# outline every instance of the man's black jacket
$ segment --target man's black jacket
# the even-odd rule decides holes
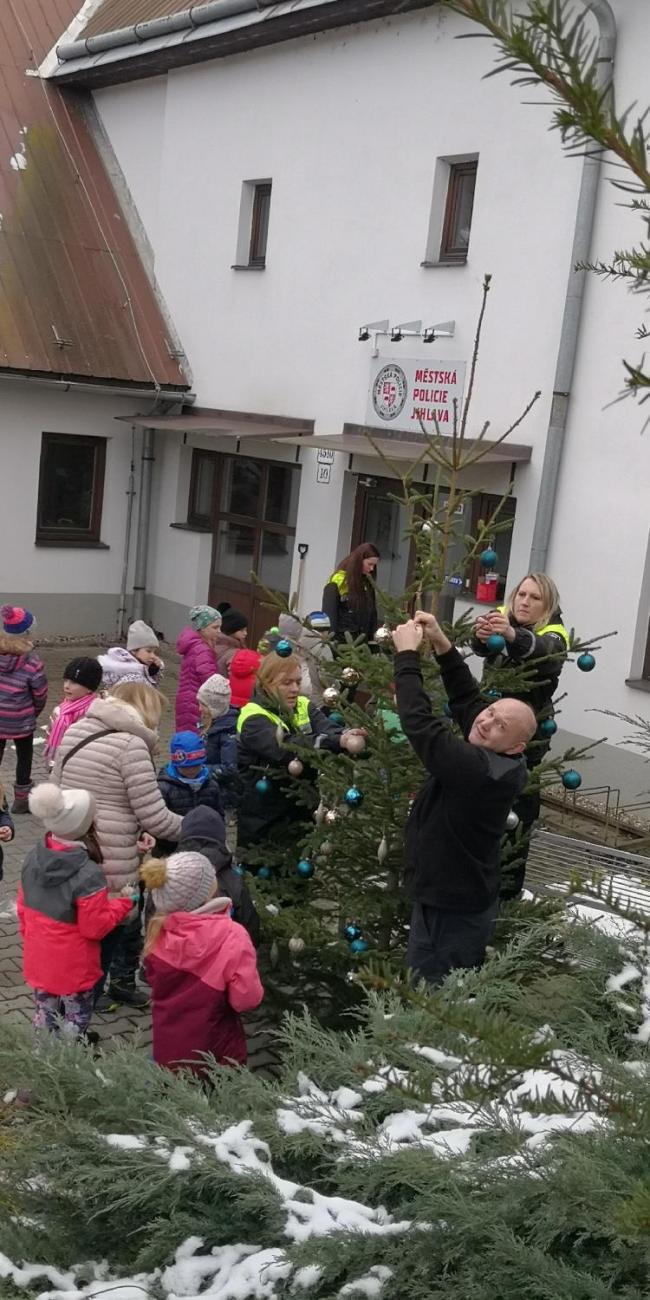
[[[455,736],[447,719],[433,717],[431,703],[422,683],[419,653],[405,650],[395,656],[395,676],[397,705],[403,730],[430,776],[416,797],[406,828],[407,887],[413,898],[424,904],[461,912],[481,912],[498,896],[500,875],[500,846],[508,813],[526,783],[526,769],[523,757],[502,755]],[[464,736],[468,736],[476,716],[486,707],[473,677],[458,651],[454,648],[437,657],[452,713]]]

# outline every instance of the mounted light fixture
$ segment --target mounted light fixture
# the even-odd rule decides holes
[[[367,342],[372,335],[373,341],[372,357],[378,357],[378,340],[380,336],[389,337],[392,343],[397,343],[406,338],[420,338],[423,343],[432,343],[442,338],[453,338],[455,333],[455,320],[450,320],[437,324],[423,327],[421,320],[400,323],[391,327],[388,319],[370,323],[359,327],[358,338],[359,342]]]

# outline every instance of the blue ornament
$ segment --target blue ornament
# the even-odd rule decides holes
[[[502,698],[502,693],[497,690],[492,688],[486,691],[485,694],[489,699],[498,699]]]
[[[479,557],[481,565],[488,569],[492,569],[497,562],[498,558],[496,551],[492,548],[488,547],[481,553]]]
[[[298,863],[296,868],[299,875],[304,878],[310,878],[314,873],[314,867],[311,861],[307,859],[301,859]]]
[[[543,734],[548,736],[553,735],[557,732],[557,724],[553,718],[544,718],[540,724],[540,729]]]
[[[577,660],[577,667],[584,672],[589,672],[593,670],[596,664],[595,657],[590,652],[585,652],[580,655]]]
[[[344,721],[343,715],[339,711],[334,711],[329,714],[329,718],[331,722],[338,725],[342,725]]]
[[[361,953],[367,951],[370,945],[367,941],[362,938],[355,938],[350,945],[350,951],[353,953]]]
[[[285,638],[283,638],[277,642],[275,649],[277,655],[283,658],[289,657],[293,652],[292,642]]]
[[[362,933],[361,929],[357,924],[351,923],[344,927],[344,936],[350,943],[360,938]]]
[[[567,790],[575,790],[579,788],[582,782],[581,774],[576,769],[569,769],[562,774],[562,783]]]
[[[506,642],[504,635],[497,633],[493,633],[487,638],[486,647],[490,654],[496,654],[500,653],[504,650]]]
[[[269,792],[271,784],[267,777],[262,777],[256,781],[255,786],[256,791],[261,795],[265,795]]]
[[[245,872],[245,865],[237,863],[233,865],[233,869],[236,874],[243,876]]]
[[[452,715],[452,711],[450,706],[448,702],[445,702],[443,706],[443,711],[445,716],[451,719]]]
[[[344,800],[349,807],[357,807],[362,803],[364,796],[361,790],[360,790],[355,786],[351,786],[346,792],[344,796]]]
[[[258,868],[257,873],[258,878],[265,879],[271,879],[271,868],[267,866],[262,866]]]

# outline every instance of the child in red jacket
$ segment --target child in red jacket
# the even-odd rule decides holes
[[[33,987],[35,1003],[33,1026],[74,1037],[85,1035],[93,1010],[95,984],[101,979],[100,940],[129,915],[134,905],[130,888],[127,896],[109,899],[102,867],[92,860],[82,839],[90,830],[96,810],[93,796],[85,790],[62,789],[47,783],[35,787],[29,797],[30,812],[46,826],[45,840],[34,847],[25,859],[17,902],[19,927],[23,942],[23,969],[25,981]]]
[[[151,892],[157,914],[149,924],[145,945],[146,973],[152,992],[153,1046],[154,1061],[173,1070],[185,1067],[201,1076],[207,1073],[206,1052],[222,1064],[247,1063],[246,1041],[239,1013],[257,1008],[264,995],[258,973],[254,946],[246,930],[231,918],[231,899],[219,895],[213,864],[199,852],[178,852],[165,860],[149,860],[140,868],[140,877]]]

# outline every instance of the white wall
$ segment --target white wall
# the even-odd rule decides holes
[[[156,275],[187,350],[202,405],[313,418],[318,433],[337,434],[345,421],[364,422],[371,347],[355,342],[359,324],[377,318],[457,321],[456,337],[430,347],[431,361],[470,357],[483,273],[493,275],[471,427],[489,419],[496,437],[539,387],[543,397],[515,438],[534,446],[531,464],[516,471],[517,516],[509,577],[527,570],[567,276],[581,162],[564,157],[547,108],[520,102],[544,97],[513,89],[507,76],[483,79],[495,59],[489,40],[455,41],[469,27],[454,15],[435,8],[172,72],[167,78],[98,91],[96,102],[153,246]],[[566,621],[586,637],[617,626],[619,635],[604,645],[595,674],[567,670],[563,720],[571,731],[602,735],[604,720],[584,711],[595,704],[650,716],[648,697],[625,686],[625,677],[638,672],[648,614],[648,522],[643,490],[650,456],[639,410],[630,404],[607,407],[621,386],[620,355],[636,356],[633,333],[641,311],[620,287],[590,281],[549,563],[562,592]],[[423,269],[435,160],[440,156],[479,152],[479,167],[468,265]],[[316,486],[313,454],[305,452],[297,540],[308,542],[304,607],[314,607],[346,535],[347,520],[340,518],[347,457],[337,458],[330,487]],[[619,23],[618,106],[646,102],[650,14],[644,0],[615,0]],[[263,273],[233,272],[242,180],[273,177],[267,268]],[[166,487],[155,586],[165,595],[194,564],[206,575],[205,542],[169,533],[175,486]],[[602,257],[642,236],[638,224],[620,207],[621,195],[602,182],[593,251]],[[382,350],[395,356],[423,353],[404,344]]]
[[[37,616],[40,634],[78,634],[84,632],[114,635],[124,553],[131,428],[114,418],[136,410],[136,402],[83,393],[65,392],[34,385],[6,382],[0,393],[0,436],[2,440],[2,509],[0,513],[0,592],[3,599],[27,604]],[[101,539],[108,549],[35,546],[41,434],[47,432],[106,437],[107,444]]]

